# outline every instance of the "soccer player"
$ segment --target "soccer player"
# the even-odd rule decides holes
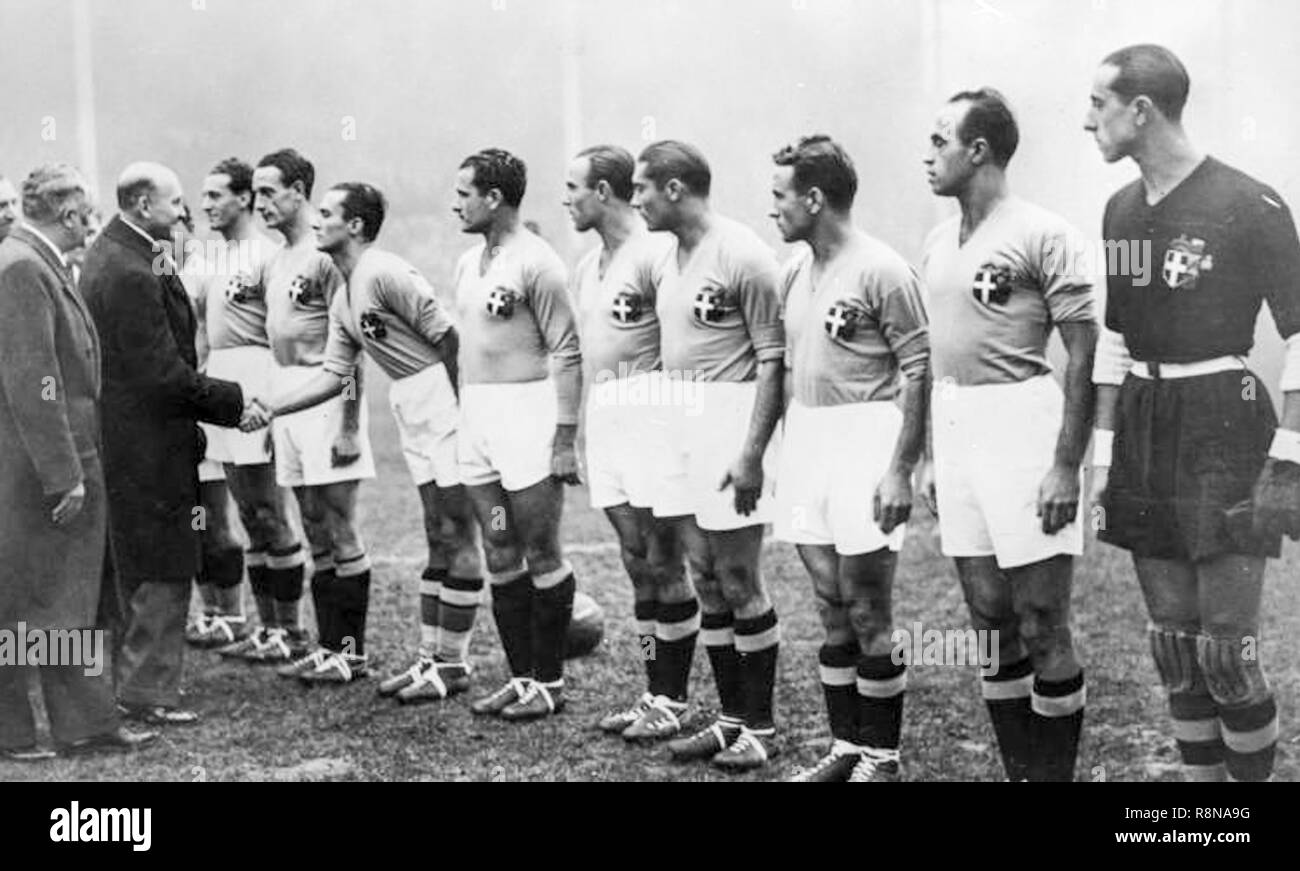
[[[0,241],[2,241],[19,222],[19,199],[18,194],[12,182],[0,174]]]
[[[485,149],[466,158],[458,169],[453,210],[465,231],[485,238],[459,258],[455,271],[457,320],[460,331],[461,421],[458,436],[459,469],[481,528],[492,593],[493,613],[512,676],[502,687],[470,705],[474,713],[521,721],[542,718],[563,709],[563,654],[575,589],[575,577],[558,541],[565,483],[579,483],[574,443],[581,390],[581,358],[564,265],[545,241],[520,225],[519,208],[526,189],[526,166],[518,157],[501,149]]]
[[[267,403],[273,416],[294,414],[343,393],[366,352],[392,379],[389,397],[408,468],[420,494],[430,557],[421,579],[421,641],[416,663],[380,685],[380,692],[406,703],[440,699],[469,687],[468,649],[483,584],[473,517],[459,479],[456,450],[458,333],[424,277],[406,261],[373,245],[388,208],[382,192],[367,184],[352,182],[333,185],[318,208],[316,245],[330,256],[348,283],[333,296],[324,364],[310,382]],[[308,681],[345,682],[351,679],[359,656],[336,653],[318,656],[318,667],[299,676]],[[339,610],[329,634],[363,640],[365,611],[352,608]]]
[[[703,155],[690,144],[668,140],[649,144],[637,158],[633,202],[650,230],[672,235],[657,299],[665,383],[676,382],[682,397],[695,400],[668,408],[667,446],[653,509],[656,516],[670,518],[681,537],[703,612],[701,637],[709,655],[722,709],[720,719],[698,733],[669,742],[669,753],[677,760],[711,759],[717,766],[735,769],[757,768],[767,763],[775,730],[772,705],[779,636],[776,613],[762,583],[759,567],[763,528],[770,512],[771,474],[765,474],[765,455],[782,408],[784,335],[777,289],[778,268],[774,254],[751,229],[710,210],[711,170]]]
[[[370,563],[354,517],[359,480],[375,477],[358,368],[346,394],[308,410],[276,417],[271,426],[277,485],[292,488],[297,498],[305,532],[312,548],[313,573],[311,587],[320,644],[329,654],[348,652],[354,678],[366,674],[363,636],[336,632],[341,627],[363,626],[369,599]],[[285,394],[313,380],[322,371],[329,328],[329,306],[345,281],[330,257],[317,249],[312,228],[314,213],[310,203],[315,177],[314,165],[294,149],[283,149],[264,156],[253,172],[255,204],[267,227],[281,232],[286,242],[264,262],[259,279],[267,310],[266,329],[275,363],[270,386],[275,395]],[[326,656],[316,655],[298,621],[304,561],[300,547],[291,551],[268,551],[266,592],[271,598],[275,621],[267,644],[243,654],[254,662],[286,662],[277,673],[289,678],[321,667]]]
[[[588,484],[593,507],[603,509],[618,537],[623,564],[634,586],[634,612],[647,681],[645,693],[625,710],[613,712],[599,722],[600,729],[634,740],[670,737],[678,732],[686,704],[690,669],[700,624],[698,601],[687,577],[676,528],[652,514],[655,483],[662,451],[663,425],[656,406],[661,399],[659,321],[655,306],[668,238],[650,233],[630,205],[634,159],[626,149],[605,144],[583,150],[569,163],[564,203],[578,232],[595,229],[602,244],[579,261],[573,280],[583,349],[584,377],[588,385],[585,435]]]
[[[774,154],[773,216],[785,242],[808,244],[783,267],[782,284],[788,389],[775,518],[776,536],[794,543],[812,579],[825,639],[817,657],[832,736],[829,753],[793,779],[806,782],[899,780],[899,746],[906,675],[905,664],[892,658],[892,584],[912,501],[911,475],[924,446],[929,364],[928,327],[917,274],[892,248],[855,227],[851,211],[858,184],[853,161],[840,145],[824,135],[806,137]]]
[[[1130,551],[1150,616],[1149,637],[1157,671],[1168,692],[1173,730],[1189,780],[1265,780],[1271,777],[1278,731],[1277,708],[1259,659],[1260,606],[1266,558],[1279,556],[1281,535],[1300,537],[1300,248],[1291,212],[1275,190],[1195,148],[1180,123],[1189,88],[1188,72],[1174,54],[1158,45],[1134,45],[1105,57],[1092,86],[1086,125],[1107,163],[1131,157],[1142,175],[1109,198],[1102,229],[1107,245],[1146,246],[1153,274],[1108,268],[1105,331],[1097,353],[1098,412],[1095,456],[1105,521],[1098,538]],[[1281,387],[1285,399],[1280,426],[1267,391],[1245,365],[1261,305],[1265,299],[1287,347]]]
[[[299,553],[299,544],[287,517],[286,493],[276,485],[270,447],[265,433],[244,434],[237,429],[202,424],[207,440],[207,457],[200,466],[201,498],[209,516],[199,588],[205,609],[187,633],[187,640],[201,648],[236,644],[249,635],[241,604],[240,587],[246,565],[256,594],[261,625],[250,649],[267,644],[269,632],[276,624],[272,597],[266,593],[267,553]],[[263,288],[253,279],[275,246],[253,226],[252,166],[233,156],[216,164],[203,180],[201,204],[211,229],[220,234],[226,247],[214,257],[190,259],[183,276],[195,302],[199,330],[196,342],[207,372],[217,377],[238,382],[248,396],[267,398],[274,364],[266,331],[266,305]],[[232,519],[226,516],[230,493],[249,538],[247,552],[236,536]]]
[[[1064,219],[1011,194],[1005,171],[1019,141],[1018,125],[1002,94],[986,88],[958,93],[939,112],[924,161],[933,193],[957,199],[961,212],[938,226],[925,241],[922,273],[927,293],[934,385],[932,396],[933,467],[925,469],[925,493],[937,486],[937,510],[943,552],[954,559],[975,630],[998,633],[998,670],[983,675],[982,688],[1010,781],[1072,781],[1085,702],[1084,674],[1073,648],[1069,622],[1073,558],[1082,554],[1082,530],[1077,518],[1081,485],[1080,466],[1092,419],[1093,393],[1090,378],[1097,332],[1090,278],[1073,270],[1083,264],[1080,236]],[[1068,355],[1063,397],[1044,354],[1052,326],[1057,327]]]

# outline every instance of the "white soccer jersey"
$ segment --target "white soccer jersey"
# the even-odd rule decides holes
[[[583,357],[588,383],[658,369],[660,364],[660,328],[656,305],[661,272],[670,243],[666,234],[653,234],[642,228],[627,238],[600,271],[603,248],[597,248],[582,258],[574,272],[575,298],[578,306]]]

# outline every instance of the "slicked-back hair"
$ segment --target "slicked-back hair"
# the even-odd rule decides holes
[[[614,145],[596,145],[584,149],[577,154],[577,158],[588,158],[589,164],[586,182],[588,187],[593,189],[601,181],[606,181],[615,197],[626,202],[631,200],[633,193],[633,178],[635,163],[631,153],[622,147]]]
[[[852,159],[840,145],[824,134],[815,134],[798,139],[796,144],[785,146],[772,156],[776,166],[793,167],[792,178],[796,192],[803,194],[815,187],[821,190],[829,206],[838,211],[845,211],[851,207],[856,194],[858,180]]]
[[[711,185],[711,172],[708,162],[700,151],[690,144],[675,140],[661,140],[645,147],[638,157],[638,161],[645,164],[645,176],[662,189],[670,179],[677,178],[694,194],[705,197],[709,196]]]
[[[279,170],[282,183],[285,187],[290,187],[296,182],[301,182],[304,196],[310,200],[314,186],[315,174],[313,163],[293,148],[286,148],[267,154],[257,164],[258,168],[273,167]]]
[[[225,175],[230,179],[228,187],[231,193],[237,196],[245,193],[249,194],[249,199],[247,211],[252,211],[254,206],[254,198],[252,189],[253,167],[246,162],[237,157],[229,157],[219,162],[209,170],[209,175]]]
[[[85,179],[76,168],[66,163],[49,163],[41,166],[32,171],[22,184],[21,196],[23,213],[28,220],[39,223],[51,223],[57,220],[60,213],[69,199],[76,196],[86,196],[87,190]]]
[[[345,182],[332,185],[331,190],[342,192],[341,206],[342,216],[346,222],[358,217],[363,223],[363,239],[368,242],[373,241],[377,236],[382,226],[387,211],[387,202],[383,193],[371,185],[361,182]]]
[[[526,165],[523,160],[503,149],[487,148],[479,151],[464,159],[460,166],[461,170],[468,168],[473,172],[473,185],[481,195],[495,188],[500,191],[504,203],[513,208],[519,208],[526,190],[527,180]]]
[[[1142,95],[1146,95],[1167,119],[1174,122],[1180,121],[1190,88],[1189,76],[1182,62],[1167,48],[1154,44],[1138,44],[1123,48],[1111,53],[1103,61],[1103,65],[1117,67],[1118,73],[1109,87],[1127,103]]]
[[[976,90],[959,92],[949,99],[949,103],[968,102],[968,109],[958,128],[957,135],[964,144],[969,144],[980,137],[988,143],[994,162],[1001,167],[1006,167],[1017,148],[1019,140],[1019,130],[1014,114],[1004,96],[996,89],[985,87]]]

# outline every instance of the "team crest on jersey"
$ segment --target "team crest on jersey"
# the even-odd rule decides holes
[[[693,308],[696,319],[702,323],[711,324],[720,323],[726,316],[735,312],[738,308],[735,292],[723,288],[711,286],[704,286],[696,292]]]
[[[831,338],[850,342],[867,317],[866,313],[857,301],[841,299],[833,303],[828,309],[823,320],[823,325],[826,332]]]
[[[318,283],[303,275],[296,275],[290,284],[289,295],[292,302],[300,306],[307,306],[314,302],[323,301],[323,292]]]
[[[232,276],[227,283],[225,289],[225,296],[228,301],[236,303],[246,303],[262,298],[262,287],[254,282],[249,275],[239,273]]]
[[[1170,243],[1164,255],[1162,275],[1167,285],[1172,289],[1194,289],[1200,274],[1213,269],[1213,257],[1205,251],[1207,243],[1201,239],[1181,234]]]
[[[363,335],[370,340],[383,340],[387,335],[387,328],[383,319],[375,311],[365,311],[360,318],[360,325]]]
[[[611,309],[612,315],[615,321],[622,324],[635,323],[641,319],[644,308],[641,296],[631,290],[623,289],[616,294]]]
[[[516,306],[520,303],[521,297],[514,289],[498,286],[491,291],[487,297],[486,306],[487,311],[491,316],[507,320],[513,316]]]
[[[1012,292],[1012,274],[1009,266],[986,263],[978,267],[971,290],[976,300],[987,306],[1004,305],[1008,300]]]

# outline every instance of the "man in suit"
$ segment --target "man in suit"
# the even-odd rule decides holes
[[[12,229],[18,227],[18,195],[11,181],[0,174],[0,241],[7,237]]]
[[[28,221],[11,230],[0,246],[0,446],[0,613],[0,627],[9,631],[24,623],[29,641],[33,633],[80,632],[94,626],[100,595],[107,517],[99,445],[100,350],[94,324],[74,286],[66,253],[82,245],[94,215],[83,177],[71,166],[59,164],[39,167],[23,183],[23,206]],[[54,742],[67,752],[133,748],[152,740],[157,734],[132,732],[120,726],[100,643],[98,661],[37,666]],[[0,665],[0,760],[35,761],[54,754],[36,746],[35,724],[27,693],[27,669]]]
[[[238,384],[206,377],[196,370],[195,317],[167,243],[183,209],[182,188],[174,171],[155,163],[134,163],[125,169],[116,187],[119,212],[92,244],[86,258],[81,288],[103,345],[103,422],[104,470],[110,509],[109,532],[119,610],[116,668],[118,700],[129,717],[154,725],[182,725],[195,722],[198,714],[180,707],[180,684],[190,580],[199,568],[199,531],[208,523],[200,504],[197,467],[205,452],[197,420],[230,426],[240,423],[244,397]]]

